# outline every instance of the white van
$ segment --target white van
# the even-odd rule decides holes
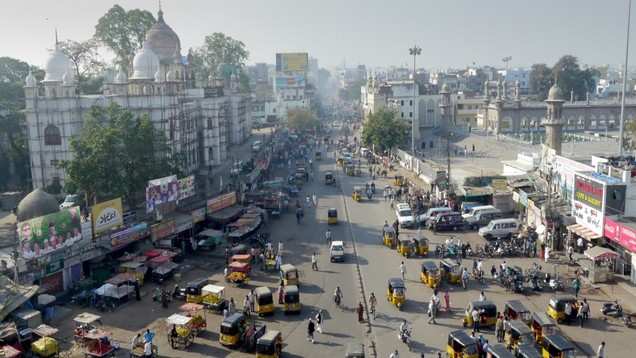
[[[400,228],[406,228],[414,226],[415,222],[413,214],[411,209],[409,205],[405,203],[398,203],[396,206],[396,212],[395,210],[396,215]]]
[[[345,258],[344,245],[343,241],[333,241],[330,246],[330,261],[333,262],[340,261],[344,261]]]
[[[484,206],[479,206],[471,208],[468,213],[461,215],[468,224],[472,224],[476,222],[477,221],[477,217],[484,213],[493,212],[498,212],[499,210],[493,206],[491,205],[488,205]]]
[[[515,234],[519,232],[520,225],[517,219],[513,218],[509,218],[505,219],[499,219],[493,220],[486,226],[479,229],[479,235],[486,239],[501,238],[508,238]]]
[[[440,214],[444,213],[448,213],[452,212],[452,209],[448,207],[437,207],[433,208],[430,208],[423,214],[418,217],[418,221],[420,225],[426,225],[428,220],[434,219],[434,218]]]

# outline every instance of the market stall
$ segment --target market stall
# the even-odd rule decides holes
[[[614,277],[614,269],[615,261],[618,256],[617,253],[610,249],[598,246],[594,246],[584,252],[585,258],[578,261],[580,265],[583,269],[586,277],[590,280],[591,283],[599,283],[611,281]]]

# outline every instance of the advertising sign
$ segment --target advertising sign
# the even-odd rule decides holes
[[[276,71],[289,72],[306,72],[308,68],[308,53],[276,53]]]
[[[82,239],[81,226],[81,216],[79,207],[73,207],[64,210],[18,223],[17,227],[20,246],[19,248],[21,256],[25,259],[33,259],[53,252],[65,248]]]
[[[166,177],[149,181],[146,190],[146,209],[147,213],[151,213],[156,209],[158,205],[170,202],[175,202],[178,198],[178,181],[175,175]]]
[[[603,198],[604,192],[603,183],[601,183],[579,175],[575,175],[574,200],[584,204],[601,212],[603,208]]]
[[[151,236],[153,241],[159,240],[171,235],[176,232],[176,224],[174,220],[159,223],[151,226]]]
[[[111,245],[115,247],[121,246],[132,242],[140,239],[148,235],[148,225],[145,223],[140,223],[124,230],[114,233],[110,235]]]
[[[275,78],[275,84],[277,89],[282,89],[296,87],[305,87],[305,79],[304,75],[285,75],[277,74]]]
[[[528,195],[525,191],[520,189],[519,192],[519,203],[525,207],[529,206],[528,205]]]
[[[183,200],[192,196],[195,194],[195,179],[193,175],[187,177],[179,179],[178,182],[178,201]]]
[[[206,205],[207,209],[207,214],[212,214],[228,207],[235,205],[237,202],[237,197],[236,192],[229,192],[231,193],[224,194],[208,200]]]
[[[123,215],[122,202],[121,198],[117,198],[94,205],[91,209],[91,218],[93,222],[94,232],[96,236],[111,229],[123,225]]]
[[[601,235],[603,234],[603,215],[601,211],[580,202],[573,201],[573,216],[575,216],[576,222],[591,230],[596,234]]]
[[[606,216],[604,227],[604,236],[609,239],[617,243],[631,252],[636,252],[636,230],[630,227],[624,225],[613,220]]]

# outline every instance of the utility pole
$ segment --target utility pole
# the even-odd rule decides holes
[[[506,73],[509,69],[509,63],[512,59],[512,56],[507,56],[503,58],[502,60],[505,64]],[[506,74],[507,76],[507,73]]]
[[[414,158],[416,157],[415,146],[415,139],[416,117],[415,109],[416,107],[416,95],[417,97],[416,88],[416,57],[421,54],[422,49],[415,45],[414,44],[414,48],[409,48],[409,54],[413,56],[413,95],[411,125],[412,123],[411,130],[411,148],[412,154]],[[411,165],[411,169],[414,165],[414,161]]]
[[[619,156],[623,156],[624,134],[624,120],[625,98],[627,87],[628,63],[630,30],[631,14],[632,0],[629,0],[628,5],[628,12],[627,23],[626,38],[625,59],[623,71],[622,97],[621,100],[620,123],[619,144]]]

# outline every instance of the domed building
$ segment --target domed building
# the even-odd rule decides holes
[[[143,46],[152,50],[158,57],[161,65],[166,66],[175,64],[180,65],[182,64],[181,48],[180,40],[178,36],[170,26],[166,24],[164,20],[163,11],[160,9],[158,13],[158,21],[150,28],[146,34],[146,44]]]
[[[59,211],[59,205],[54,196],[46,192],[42,188],[37,188],[22,199],[17,206],[16,214],[17,222],[22,222]]]

